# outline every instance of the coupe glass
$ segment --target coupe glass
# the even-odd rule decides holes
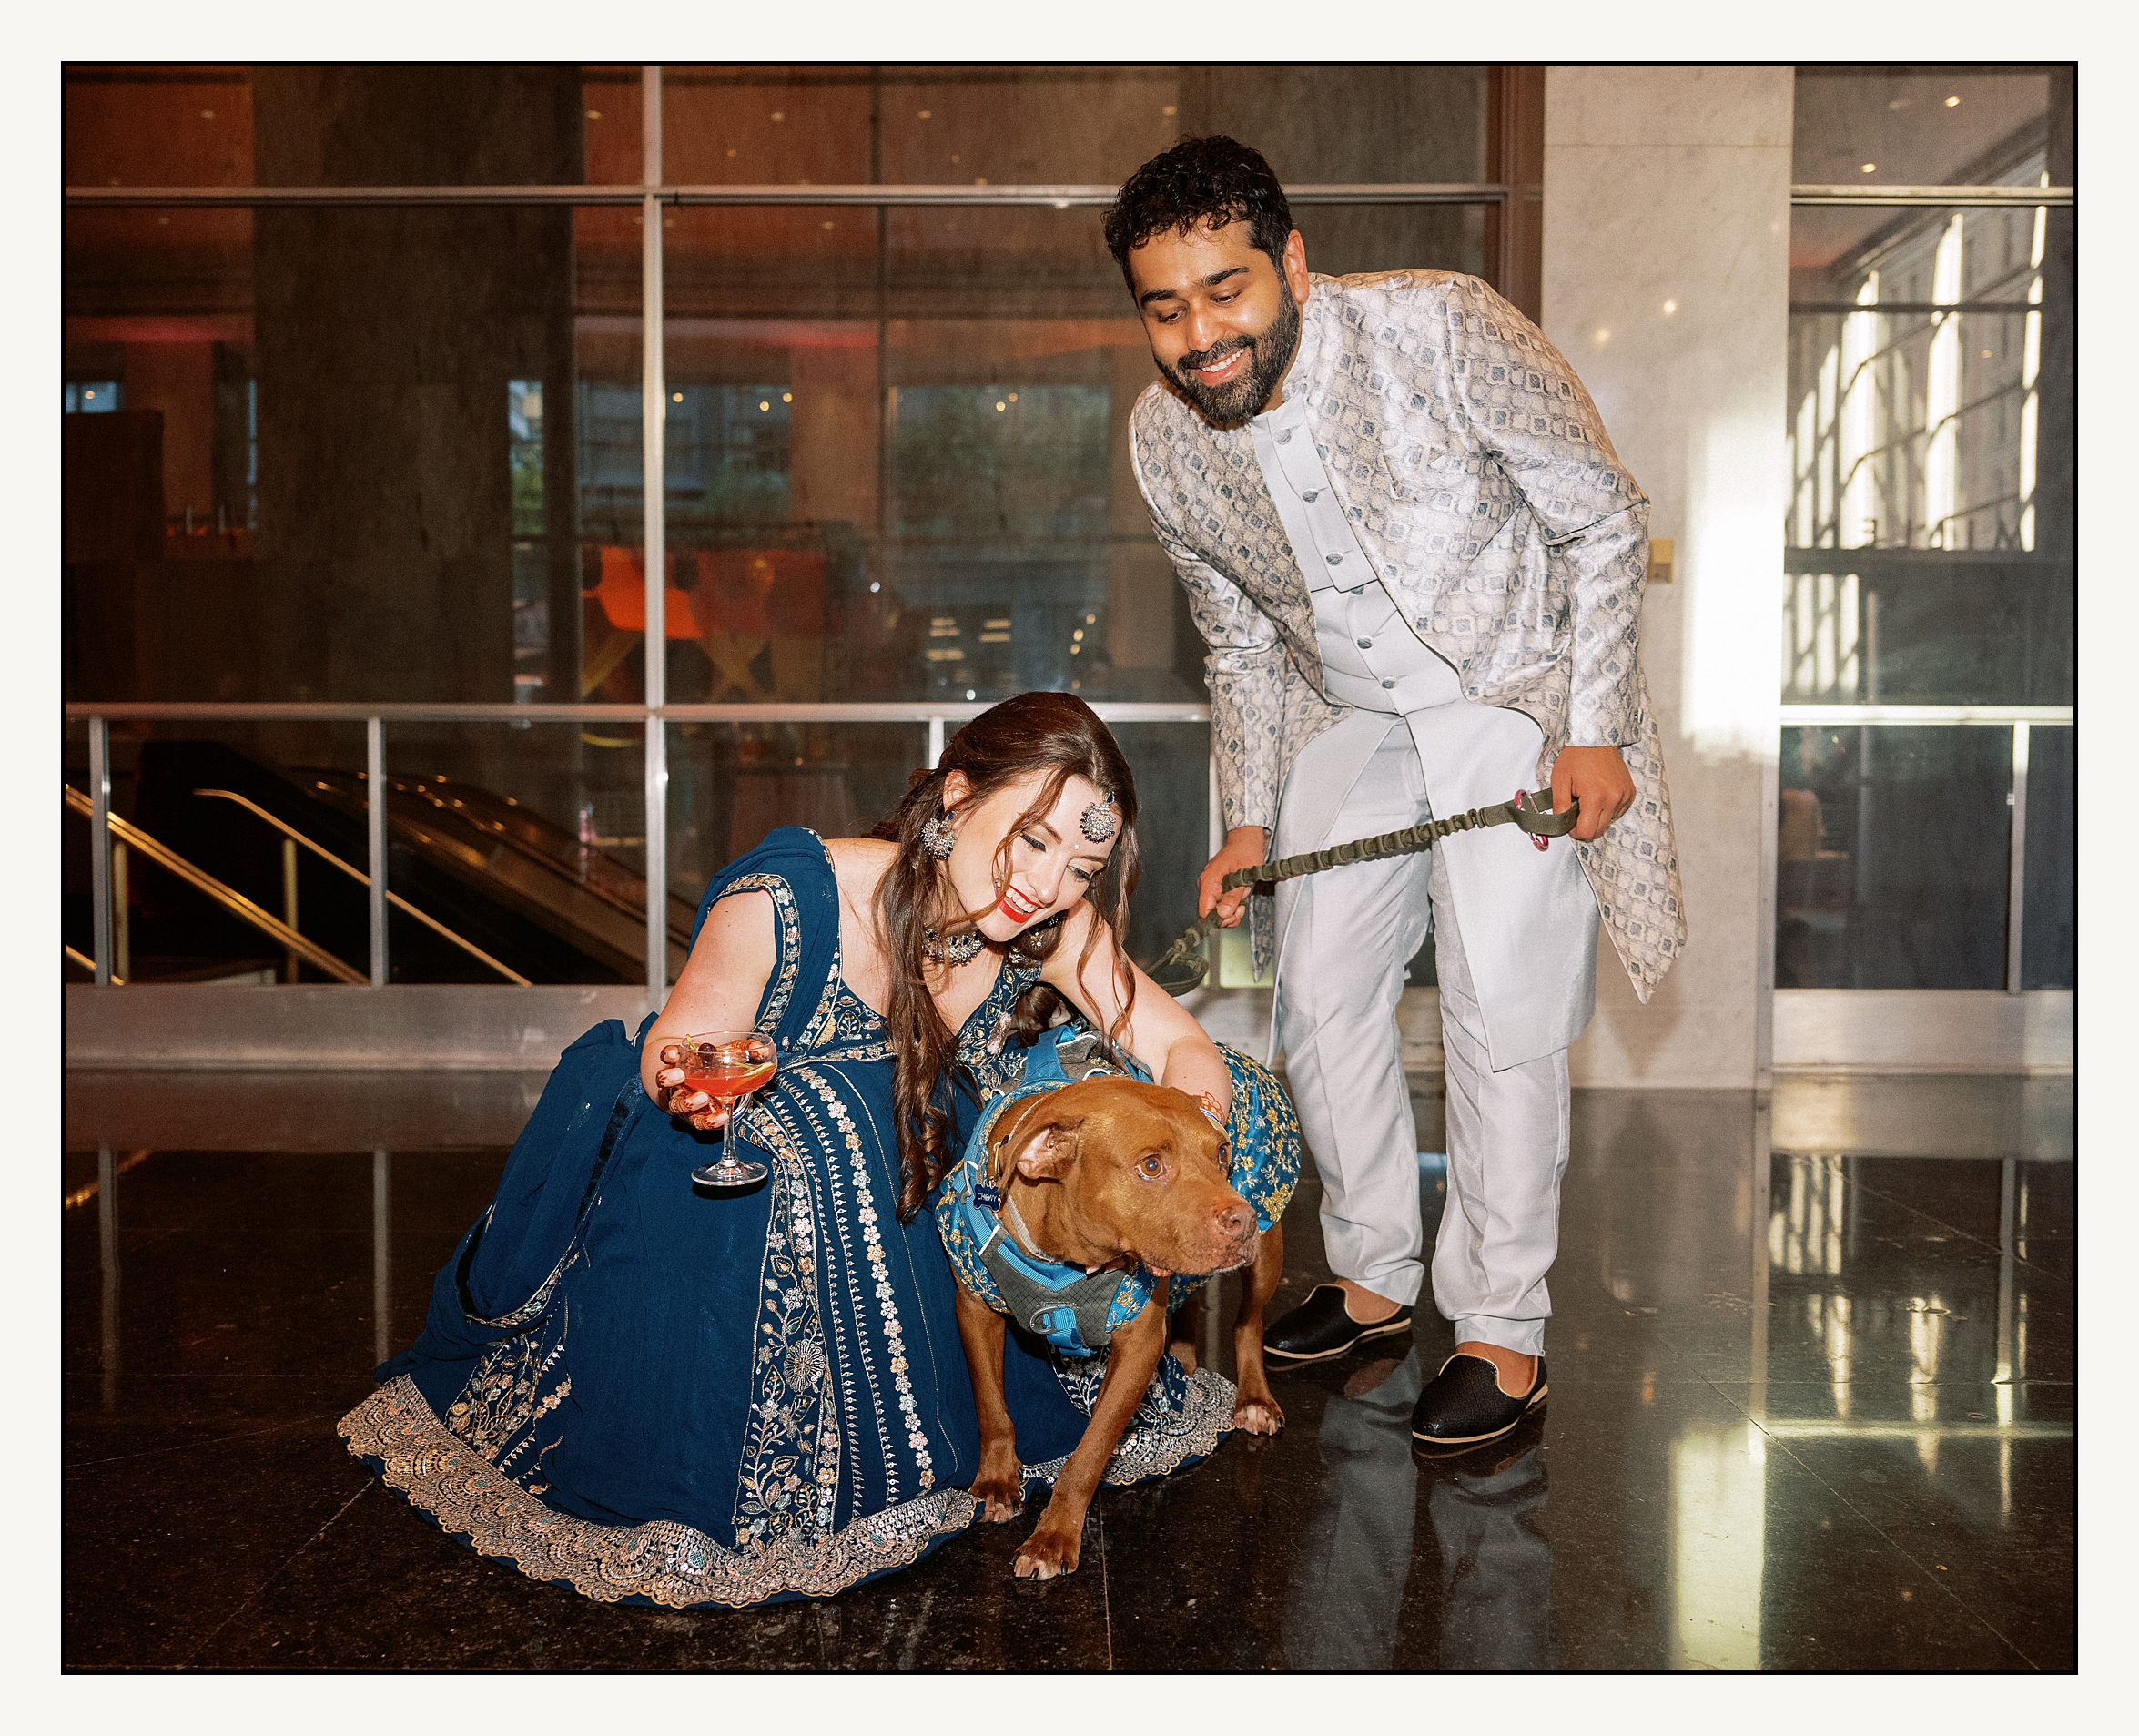
[[[735,1132],[752,1093],[773,1078],[776,1066],[776,1052],[771,1038],[760,1030],[744,1029],[687,1034],[678,1041],[684,1053],[684,1092],[702,1091],[729,1112],[720,1159],[693,1170],[693,1182],[720,1191],[751,1186],[767,1176],[765,1165],[737,1157]]]

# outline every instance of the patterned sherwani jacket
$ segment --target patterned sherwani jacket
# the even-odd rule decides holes
[[[1685,945],[1686,930],[1661,747],[1637,654],[1648,502],[1614,452],[1594,404],[1564,358],[1533,324],[1479,279],[1440,270],[1409,270],[1313,279],[1303,320],[1315,329],[1309,376],[1287,379],[1287,400],[1303,396],[1331,486],[1396,604],[1426,644],[1455,669],[1468,700],[1522,710],[1541,727],[1540,782],[1563,745],[1618,745],[1636,787],[1633,807],[1596,842],[1576,846],[1607,932],[1644,1002]],[[1295,756],[1345,711],[1325,696],[1310,596],[1264,482],[1248,428],[1217,429],[1163,381],[1143,391],[1130,417],[1138,483],[1203,635],[1224,824],[1274,828],[1282,789]],[[1251,899],[1256,966],[1267,969],[1272,949],[1268,899]]]

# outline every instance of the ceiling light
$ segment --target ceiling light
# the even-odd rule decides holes
[[[681,402],[684,399],[684,395],[680,391],[672,394],[672,401],[677,402]]]
[[[587,109],[585,113],[585,117],[590,120],[599,120],[603,117],[600,110]]]
[[[1173,117],[1177,111],[1176,107],[1172,105],[1167,105],[1162,107],[1161,114],[1165,117]]]
[[[1018,394],[1014,391],[1008,394],[1008,401],[1014,402],[1018,401]]]
[[[1599,328],[1595,331],[1593,340],[1595,343],[1600,346],[1607,343],[1610,334],[1608,329]]]
[[[1961,100],[1958,96],[1949,96],[1945,100],[1944,106],[1951,107],[1959,106]]]
[[[932,110],[924,109],[917,112],[917,117],[925,121],[932,118]]]
[[[1675,299],[1667,299],[1662,305],[1662,311],[1668,316],[1675,314],[1678,305]]]
[[[792,392],[782,393],[782,401],[785,403],[791,403],[792,400]]]
[[[732,158],[737,156],[737,150],[734,148],[729,148],[726,153],[728,157]]]
[[[1874,172],[1877,166],[1873,163],[1867,162],[1860,166],[1860,172],[1868,174]]]
[[[782,122],[785,118],[785,111],[773,111],[770,117],[775,122]]]
[[[760,401],[759,405],[760,411],[769,411],[769,401]]]
[[[822,228],[828,231],[833,229],[836,224],[831,220],[826,220],[822,223]]]
[[[977,696],[975,689],[967,689],[965,693],[966,699],[969,701],[974,700]]]
[[[1007,405],[1005,401],[997,401],[995,407],[999,412],[1006,411]]]
[[[215,111],[211,109],[203,109],[200,117],[205,120],[212,120],[216,117]]]

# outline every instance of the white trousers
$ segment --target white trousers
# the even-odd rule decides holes
[[[1556,1254],[1559,1192],[1569,1152],[1569,1079],[1566,1048],[1495,1071],[1443,856],[1468,839],[1462,833],[1423,853],[1338,868],[1286,883],[1291,903],[1278,978],[1275,1037],[1285,1053],[1286,1076],[1323,1186],[1322,1221],[1330,1270],[1397,1303],[1414,1304],[1424,1284],[1423,1235],[1415,1129],[1394,1020],[1407,962],[1434,933],[1445,1053],[1447,1196],[1433,1261],[1434,1299],[1461,1341],[1480,1340],[1528,1355],[1540,1354],[1550,1305],[1546,1275]],[[1363,770],[1323,840],[1287,848],[1314,848],[1416,824],[1432,817],[1412,734],[1397,724]]]

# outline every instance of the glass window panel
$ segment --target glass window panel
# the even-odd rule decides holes
[[[640,173],[638,69],[463,63],[68,67],[63,75],[65,175],[69,186],[280,186],[565,185],[588,180],[636,181]]]
[[[1791,481],[1782,606],[1783,695],[1787,700],[1908,703],[2071,703],[2073,669],[2073,214],[2068,208],[1934,208],[1799,207],[1792,224],[1788,439]],[[2071,69],[2039,66],[1828,66],[1798,69],[1793,178],[1801,184],[2069,186],[2074,178]]]
[[[2042,147],[2049,129],[2053,96],[2053,69],[2043,66],[1810,65],[1796,68],[1792,180],[1801,184],[1900,185],[1979,184],[2000,182],[2017,157]],[[1866,211],[1859,218],[1875,226],[1886,214]],[[2062,112],[2063,126],[2070,127],[2069,94]]]
[[[1139,804],[1140,884],[1132,896],[1127,946],[1131,957],[1147,966],[1196,919],[1196,878],[1209,858],[1210,729],[1204,724],[1122,723],[1110,726],[1130,763],[1136,783]]]
[[[1883,210],[1868,235],[1856,235],[1869,213],[1803,208],[1794,217],[1788,442],[1791,483],[1782,603],[1783,697],[1793,702],[2071,703],[2073,679],[2072,213],[2050,208]],[[2044,172],[2039,150],[2014,175],[2030,183]]]
[[[1127,459],[1127,408],[1154,377],[1148,344],[1090,211],[901,209],[871,213],[826,207],[783,210],[695,208],[674,212],[666,234],[670,693],[675,699],[991,699],[1032,687],[1061,687],[1094,699],[1202,699],[1201,646],[1149,523]],[[1413,231],[1468,234],[1470,269],[1483,263],[1481,212],[1441,208],[1353,208],[1313,214],[1380,238],[1385,261]],[[735,590],[750,571],[765,602]]]
[[[2076,730],[2071,726],[2031,726],[2022,923],[2022,989],[2073,990],[2076,982]]]
[[[901,66],[872,72],[851,66],[673,66],[664,69],[664,171],[680,183],[1115,184],[1177,137],[1224,131],[1256,146],[1287,183],[1473,182],[1485,179],[1488,70],[1484,66]]]
[[[122,393],[115,413],[65,416],[65,688],[70,699],[482,701],[640,697],[644,604],[628,597],[641,547],[637,212],[530,208],[68,212],[64,366],[77,398],[100,383]]]
[[[369,977],[369,936],[365,887],[307,846],[307,841],[363,875],[368,860],[360,794],[353,817],[316,787],[322,781],[360,789],[366,753],[361,724],[114,721],[110,726],[112,811],[163,848],[319,946],[344,967],[340,976],[293,951],[224,901],[182,877],[144,843],[115,848],[113,863],[114,970],[128,982],[242,981],[330,981]],[[63,929],[66,944],[93,959],[88,820],[69,807],[62,833],[66,880]],[[86,725],[69,726],[66,770],[68,787],[89,796]]]
[[[1782,731],[1778,855],[1776,983],[1779,988],[2000,989],[2004,987],[2009,853],[2012,733],[2009,727],[1789,726]]]
[[[909,775],[926,765],[927,727],[924,724],[685,723],[668,726],[671,892],[694,910],[714,874],[784,825],[806,826],[827,838],[863,836],[891,812],[909,787]]]
[[[643,730],[637,724],[414,723],[388,726],[385,744],[390,825],[389,887],[432,922],[399,909],[390,914],[390,977],[395,982],[500,982],[509,980],[500,965],[538,984],[644,981],[646,892]],[[671,980],[684,964],[694,905],[671,894]],[[346,783],[326,799],[356,799]]]

